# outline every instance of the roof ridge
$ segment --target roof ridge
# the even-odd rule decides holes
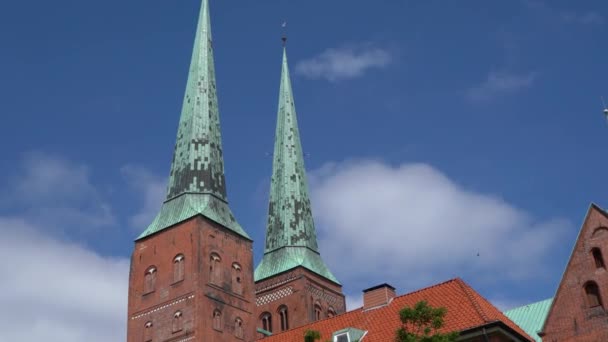
[[[454,278],[435,284],[410,292],[394,297],[394,299],[395,299],[407,296],[424,291],[437,287],[445,285],[449,283],[454,282],[460,279],[461,278]],[[392,303],[394,300],[390,302]]]
[[[482,309],[478,302],[473,298],[473,294],[470,292],[471,288],[462,279],[458,278],[457,277],[457,282],[469,300],[473,305],[473,306],[477,312],[484,322],[488,323],[490,320],[486,313]]]

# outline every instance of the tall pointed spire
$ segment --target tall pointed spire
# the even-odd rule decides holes
[[[255,280],[258,281],[283,272],[298,266],[302,266],[336,283],[339,283],[326,266],[319,255],[316,234],[308,191],[304,162],[287,59],[286,48],[284,43],[281,81],[273,161],[273,172],[271,181],[270,198],[266,236],[265,254],[261,263],[255,271]]]
[[[208,0],[202,0],[195,40],[173,157],[166,199],[158,215],[150,226],[140,235],[138,240],[175,224],[200,214],[247,238],[248,236],[236,221],[227,203],[218,103],[216,88],[212,38]]]

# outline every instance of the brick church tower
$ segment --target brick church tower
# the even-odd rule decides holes
[[[129,288],[127,342],[245,341],[249,342],[255,340],[254,295],[252,241],[235,219],[228,205],[225,185],[219,115],[216,88],[208,0],[202,0],[197,30],[169,179],[166,199],[154,221],[136,240],[131,260]]]
[[[284,47],[276,132],[265,247],[265,252],[262,260],[255,271],[255,287],[257,327],[266,332],[278,332],[303,325],[320,319],[332,316],[345,311],[345,301],[341,285],[325,264],[319,253],[308,191],[303,157],[289,72],[286,52]]]

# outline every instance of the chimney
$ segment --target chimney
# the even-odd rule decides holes
[[[385,283],[380,285],[369,288],[363,291],[363,309],[366,310],[385,305],[389,304],[392,299],[396,296],[395,287]]]

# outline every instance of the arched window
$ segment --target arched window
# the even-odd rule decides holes
[[[210,282],[215,284],[220,285],[221,281],[221,259],[219,255],[215,253],[212,253],[210,257]]]
[[[174,282],[178,282],[183,280],[184,279],[185,259],[183,255],[179,254],[174,258],[173,263],[173,270]]]
[[[235,320],[235,326],[234,333],[235,337],[242,339],[243,337],[243,322],[241,318],[237,317]]]
[[[289,329],[288,312],[288,308],[284,305],[283,305],[279,307],[278,312],[280,319],[280,323],[281,331],[284,331]]]
[[[181,311],[177,311],[176,313],[175,311],[173,318],[173,322],[172,327],[173,333],[179,332],[179,331],[183,330],[183,315]]]
[[[213,329],[221,331],[222,329],[222,322],[221,317],[222,315],[220,311],[216,309],[213,313]]]
[[[155,266],[151,266],[146,270],[144,278],[144,294],[146,294],[154,291],[155,289],[156,277],[156,272],[157,270]]]
[[[591,308],[595,307],[602,306],[602,302],[598,286],[595,282],[591,281],[586,283],[584,287],[587,299],[588,305]]]
[[[150,321],[149,321],[145,323],[144,328],[144,337],[143,341],[145,342],[149,342],[152,341],[153,331],[152,332],[153,323]]]
[[[233,263],[232,266],[232,288],[234,293],[239,294],[239,295],[243,293],[242,279],[241,276],[241,266],[237,263]]]
[[[270,313],[266,312],[260,316],[260,317],[262,325],[262,329],[268,331],[268,332],[272,332],[272,318]]]
[[[331,307],[329,307],[327,313],[327,317],[330,318],[335,316],[336,315],[335,310]]]
[[[317,302],[314,307],[314,310],[315,320],[320,320],[322,317],[322,309],[319,303]]]
[[[594,259],[596,268],[606,268],[605,265],[601,251],[599,248],[593,248],[592,251],[592,255]]]

